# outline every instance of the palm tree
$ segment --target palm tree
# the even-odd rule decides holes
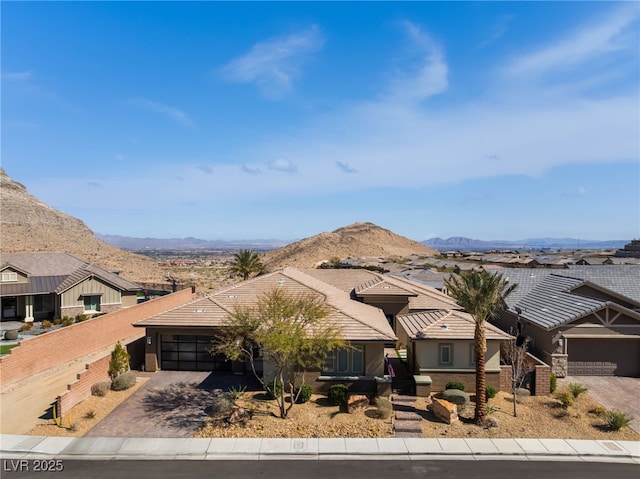
[[[486,379],[485,372],[486,350],[485,321],[496,316],[500,310],[506,306],[505,298],[516,288],[517,284],[508,285],[508,280],[499,273],[492,274],[484,270],[467,270],[451,276],[445,283],[449,293],[475,320],[474,341],[474,349],[476,357],[476,393],[474,423],[483,424],[486,417]]]
[[[233,263],[231,267],[232,272],[243,276],[243,280],[247,280],[252,273],[260,273],[264,271],[264,267],[260,260],[258,253],[256,251],[247,249],[240,249],[234,256]]]

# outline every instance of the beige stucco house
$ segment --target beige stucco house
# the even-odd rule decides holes
[[[376,393],[389,388],[390,382],[384,375],[384,347],[386,343],[394,344],[397,339],[382,310],[353,300],[347,292],[294,268],[286,268],[280,271],[260,276],[228,287],[167,312],[135,323],[136,327],[145,328],[146,334],[145,366],[147,371],[166,370],[192,370],[243,373],[251,371],[247,364],[230,362],[223,356],[210,354],[212,342],[224,327],[230,313],[238,306],[250,306],[256,304],[260,296],[276,288],[280,288],[291,294],[308,294],[319,297],[329,308],[330,313],[326,319],[339,329],[351,347],[334,351],[328,356],[324,369],[307,373],[306,380],[317,391],[325,391],[329,385],[338,382],[349,384],[352,391]],[[270,366],[259,362],[258,370],[269,380]]]

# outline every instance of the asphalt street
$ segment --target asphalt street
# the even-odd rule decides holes
[[[333,477],[355,479],[427,478],[530,479],[565,479],[573,477],[584,479],[600,479],[604,477],[613,477],[617,479],[638,478],[640,471],[638,464],[624,463],[588,463],[577,461],[475,461],[461,460],[453,461],[437,460],[431,461],[401,460],[367,461],[353,460],[340,461],[330,460],[303,460],[221,461],[179,460],[172,461],[120,460],[64,460],[60,463],[40,464],[34,458],[20,464],[17,460],[8,464],[3,458],[1,477],[5,479],[40,478],[60,479],[67,478],[99,479],[132,478],[176,479],[184,478],[233,479],[249,478],[309,479]]]

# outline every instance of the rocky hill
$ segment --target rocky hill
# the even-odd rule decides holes
[[[92,231],[80,220],[59,211],[47,205],[28,193],[25,187],[12,179],[0,167],[0,249],[5,252],[63,251],[87,262],[95,263],[108,270],[120,271],[122,276],[134,282],[153,283],[165,282],[164,271],[150,258],[120,250],[97,239]]]
[[[414,241],[371,223],[356,223],[330,232],[325,232],[296,242],[279,249],[268,252],[263,256],[263,260],[268,269],[272,270],[284,266],[291,266],[303,268],[312,268],[322,262],[336,258],[357,258],[378,257],[383,258],[408,256],[414,254],[425,256],[437,255],[436,251],[421,243]]]

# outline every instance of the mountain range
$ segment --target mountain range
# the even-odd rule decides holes
[[[435,249],[442,251],[456,250],[465,251],[479,251],[509,249],[528,250],[553,249],[615,249],[624,247],[628,240],[610,240],[604,241],[570,238],[533,238],[515,241],[505,240],[495,240],[487,241],[474,239],[463,237],[451,237],[446,239],[438,238],[433,238],[423,241],[423,243]]]

